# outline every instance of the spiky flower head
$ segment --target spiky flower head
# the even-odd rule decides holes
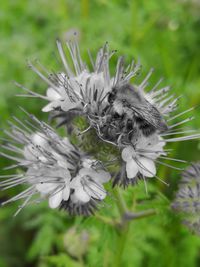
[[[172,205],[173,209],[179,212],[183,213],[183,218],[184,218],[183,222],[192,230],[200,234],[200,163],[198,162],[199,163],[195,163],[190,166],[183,172],[181,181],[180,182],[178,191],[176,195],[176,197]]]
[[[92,213],[102,201],[106,197],[107,193],[103,185],[110,180],[110,174],[104,170],[102,164],[79,150],[73,145],[69,141],[66,137],[62,138],[47,124],[38,120],[35,116],[29,115],[30,119],[24,123],[14,117],[15,123],[10,123],[10,130],[5,132],[8,138],[2,148],[7,152],[1,152],[1,155],[16,162],[17,163],[6,168],[11,169],[17,167],[23,167],[26,171],[19,174],[1,176],[5,179],[0,185],[4,189],[6,189],[25,184],[28,187],[24,191],[3,203],[4,204],[20,199],[24,199],[24,203],[18,209],[17,213],[24,207],[32,201],[38,202],[44,199],[48,199],[50,208],[62,208],[66,210],[71,214],[79,214],[88,215]],[[15,153],[12,156],[9,152]]]
[[[28,64],[48,85],[46,96],[42,96],[23,87],[28,94],[34,97],[41,97],[49,102],[43,109],[43,111],[53,113],[53,116],[62,118],[60,125],[65,123],[68,125],[72,117],[78,115],[85,117],[89,125],[85,132],[93,128],[96,132],[99,139],[116,147],[121,155],[121,170],[114,182],[122,185],[133,184],[139,179],[156,176],[156,163],[177,169],[180,169],[162,161],[166,159],[176,162],[183,161],[178,159],[168,158],[168,150],[164,147],[168,143],[200,138],[199,133],[189,134],[186,130],[177,128],[192,119],[192,117],[182,119],[180,118],[192,110],[192,108],[176,114],[178,97],[170,94],[171,88],[167,86],[160,89],[161,78],[151,89],[145,92],[154,69],[151,69],[142,82],[138,82],[135,79],[140,69],[140,64],[135,64],[134,60],[126,67],[123,56],[118,58],[115,73],[110,73],[110,60],[116,51],[110,51],[107,43],[99,50],[94,61],[89,52],[92,69],[90,69],[81,57],[79,48],[77,44],[69,42],[67,45],[73,64],[74,72],[71,68],[61,43],[57,41],[58,50],[65,70],[56,74],[51,74],[42,72],[32,64]]]

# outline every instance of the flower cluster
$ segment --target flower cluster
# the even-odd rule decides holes
[[[7,136],[11,139],[6,141],[7,144],[2,146],[6,151],[1,153],[1,155],[17,162],[17,163],[6,168],[14,168],[20,166],[26,169],[25,173],[7,176],[5,181],[1,182],[0,185],[4,190],[18,185],[24,184],[28,185],[28,189],[16,196],[3,203],[4,204],[20,199],[25,199],[24,204],[19,208],[18,212],[32,200],[35,196],[39,194],[39,200],[37,197],[34,201],[39,201],[43,199],[48,199],[50,208],[64,208],[71,214],[83,214],[90,215],[100,202],[106,197],[107,193],[103,185],[110,180],[110,174],[103,169],[101,163],[89,157],[79,150],[69,142],[68,138],[62,138],[49,126],[43,122],[41,122],[35,117],[31,115],[31,120],[24,123],[15,118],[19,125],[12,123],[10,131],[6,131]],[[10,155],[8,152],[14,152],[15,156]],[[35,133],[33,129],[37,130]]]
[[[113,185],[120,185],[125,187],[131,184],[136,184],[139,180],[143,180],[146,186],[146,179],[154,177],[163,182],[157,175],[157,163],[175,169],[181,169],[164,161],[180,162],[186,163],[184,160],[168,157],[169,150],[165,148],[168,143],[195,139],[199,138],[200,134],[178,128],[192,119],[192,117],[183,117],[193,110],[193,108],[175,114],[178,107],[177,102],[179,98],[170,94],[171,87],[160,87],[161,80],[146,92],[153,69],[151,69],[141,83],[136,81],[141,66],[133,61],[129,65],[125,65],[123,56],[118,58],[115,73],[110,73],[110,60],[117,51],[110,51],[107,43],[99,50],[95,60],[89,55],[92,69],[84,62],[80,54],[79,46],[75,43],[70,42],[67,44],[73,67],[71,68],[64,49],[61,43],[57,41],[58,50],[64,69],[57,73],[49,73],[40,63],[39,68],[29,62],[29,66],[40,78],[46,82],[48,87],[45,95],[34,92],[18,84],[26,93],[21,96],[42,98],[48,102],[43,108],[42,112],[48,112],[50,116],[59,120],[59,126],[66,125],[68,130],[73,123],[73,119],[78,115],[86,119],[89,126],[82,134],[93,129],[95,133],[96,138],[105,144],[110,144],[115,147],[118,153],[117,157],[119,169],[113,180]],[[48,198],[50,207],[54,208],[58,207],[67,209],[71,214],[83,213],[88,215],[96,206],[97,202],[101,202],[107,194],[102,184],[110,180],[110,174],[104,170],[105,164],[95,161],[92,157],[81,152],[74,146],[70,144],[67,138],[60,138],[51,127],[41,122],[32,115],[32,120],[37,125],[35,133],[31,132],[28,126],[16,119],[19,124],[24,127],[23,132],[19,127],[12,125],[12,131],[6,134],[25,147],[20,149],[10,144],[3,147],[9,150],[23,154],[22,158],[14,157],[4,153],[0,154],[18,161],[17,166],[23,166],[27,168],[27,172],[21,176],[16,175],[0,184],[5,188],[27,182],[31,188],[7,202],[26,197],[25,204],[27,204],[32,196],[39,192],[42,197]]]
[[[172,204],[173,209],[184,214],[184,218],[185,218],[183,222],[193,231],[199,234],[200,234],[200,222],[199,218],[200,212],[200,163],[195,163],[190,166],[183,172],[181,182],[180,180],[179,188],[174,201]]]
[[[178,129],[179,126],[191,120],[191,117],[178,121],[177,120],[192,110],[192,108],[174,115],[177,108],[177,102],[179,98],[169,94],[171,88],[168,86],[159,88],[161,80],[147,92],[144,91],[154,70],[152,68],[140,84],[131,84],[131,79],[137,76],[141,66],[133,61],[126,67],[122,56],[118,58],[115,74],[111,76],[109,65],[110,60],[116,51],[110,51],[107,43],[99,50],[94,61],[90,53],[89,54],[91,63],[93,67],[92,72],[81,57],[79,48],[76,43],[69,43],[68,47],[73,64],[75,72],[73,72],[69,65],[63,48],[60,42],[57,41],[58,50],[66,72],[56,74],[52,74],[48,77],[37,69],[33,64],[29,64],[32,70],[36,72],[49,86],[45,96],[41,96],[34,92],[28,90],[29,96],[40,97],[45,99],[49,102],[43,109],[44,112],[48,112],[62,118],[58,125],[68,124],[72,117],[77,115],[81,115],[85,117],[89,124],[89,129],[95,129],[98,137],[103,141],[116,146],[121,154],[121,171],[124,175],[119,175],[114,180],[114,184],[126,185],[135,183],[139,178],[157,177],[155,164],[157,163],[178,169],[160,160],[169,160],[177,162],[182,160],[167,157],[169,152],[163,148],[167,143],[187,140],[199,138],[199,133],[190,134],[186,131]],[[176,123],[171,123],[174,119]]]

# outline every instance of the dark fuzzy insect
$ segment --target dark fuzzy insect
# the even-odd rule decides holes
[[[138,127],[142,132],[145,136],[149,136],[156,132],[156,131],[161,132],[166,131],[168,128],[166,123],[162,116],[156,107],[146,100],[142,93],[138,91],[135,87],[129,84],[124,84],[126,85],[118,86],[114,87],[111,92],[108,96],[108,101],[111,105],[113,114],[118,114],[119,116],[123,116],[125,121],[131,125],[132,121],[132,127]]]

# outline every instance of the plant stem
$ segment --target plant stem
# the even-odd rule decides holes
[[[139,219],[151,216],[157,214],[157,211],[154,209],[151,209],[147,210],[134,213],[130,212],[125,213],[124,216],[124,220],[130,221],[131,220]]]
[[[121,193],[120,188],[117,188],[114,192],[117,202],[117,204],[120,214],[122,215],[128,211],[127,206]]]
[[[122,257],[126,242],[129,229],[129,222],[128,220],[124,220],[124,214],[127,214],[128,211],[127,206],[121,193],[120,188],[117,188],[115,192],[115,195],[117,202],[118,209],[120,213],[120,222],[118,230],[118,239],[117,244],[116,255],[114,259],[113,266],[114,267],[120,267],[121,265]]]
[[[123,227],[121,227],[118,233],[119,234],[119,238],[117,242],[117,248],[115,254],[116,252],[115,258],[113,263],[113,267],[120,267],[122,266],[121,261],[122,263],[122,258],[125,247],[128,234],[129,230],[129,221],[125,221],[127,222],[123,224]]]
[[[120,224],[118,224],[118,238],[115,259],[114,257],[113,267],[118,267],[122,266],[122,258],[126,243],[130,226],[131,221],[136,219],[140,219],[151,216],[156,214],[156,210],[155,209],[151,209],[134,213],[128,210],[127,206],[121,193],[120,189],[119,188],[115,190],[116,201],[117,199],[117,204],[120,214]]]
[[[104,223],[114,227],[118,224],[117,223],[114,219],[110,219],[104,216],[97,214],[96,213],[95,217]]]

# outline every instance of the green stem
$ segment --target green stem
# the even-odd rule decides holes
[[[133,220],[139,219],[147,217],[154,215],[158,214],[156,213],[158,212],[154,209],[151,209],[147,210],[135,213],[129,212],[125,213],[124,216],[124,220],[128,221]]]
[[[121,261],[122,263],[122,258],[125,247],[126,242],[129,230],[129,221],[126,221],[126,223],[122,225],[124,226],[119,230],[119,238],[117,242],[117,248],[115,252],[116,253],[115,256],[113,264],[113,267],[120,267],[122,266]]]
[[[82,256],[80,256],[79,259],[80,266],[83,267],[85,266],[84,260]]]
[[[102,222],[111,226],[115,227],[117,224],[117,223],[114,219],[110,219],[104,216],[97,214],[96,213],[95,217]]]
[[[120,215],[120,225],[119,223],[120,228],[118,228],[118,236],[117,247],[115,253],[116,253],[115,256],[113,264],[113,267],[120,267],[121,265],[122,258],[126,242],[129,229],[129,222],[128,220],[124,220],[124,214],[127,214],[128,211],[127,206],[121,193],[121,192],[120,188],[117,188],[114,193],[117,201],[116,201]]]
[[[118,230],[118,236],[117,247],[115,253],[115,257],[113,263],[113,267],[118,267],[122,266],[122,261],[123,253],[125,248],[126,242],[128,235],[131,221],[136,219],[140,219],[151,216],[156,214],[156,210],[155,209],[151,209],[134,213],[129,211],[123,197],[119,188],[115,191],[116,202],[117,202],[118,209],[120,213],[120,224],[117,225],[121,227],[119,227]]]
[[[117,188],[114,192],[117,202],[117,204],[120,214],[122,215],[128,211],[127,206],[121,193],[121,192],[120,188]]]

